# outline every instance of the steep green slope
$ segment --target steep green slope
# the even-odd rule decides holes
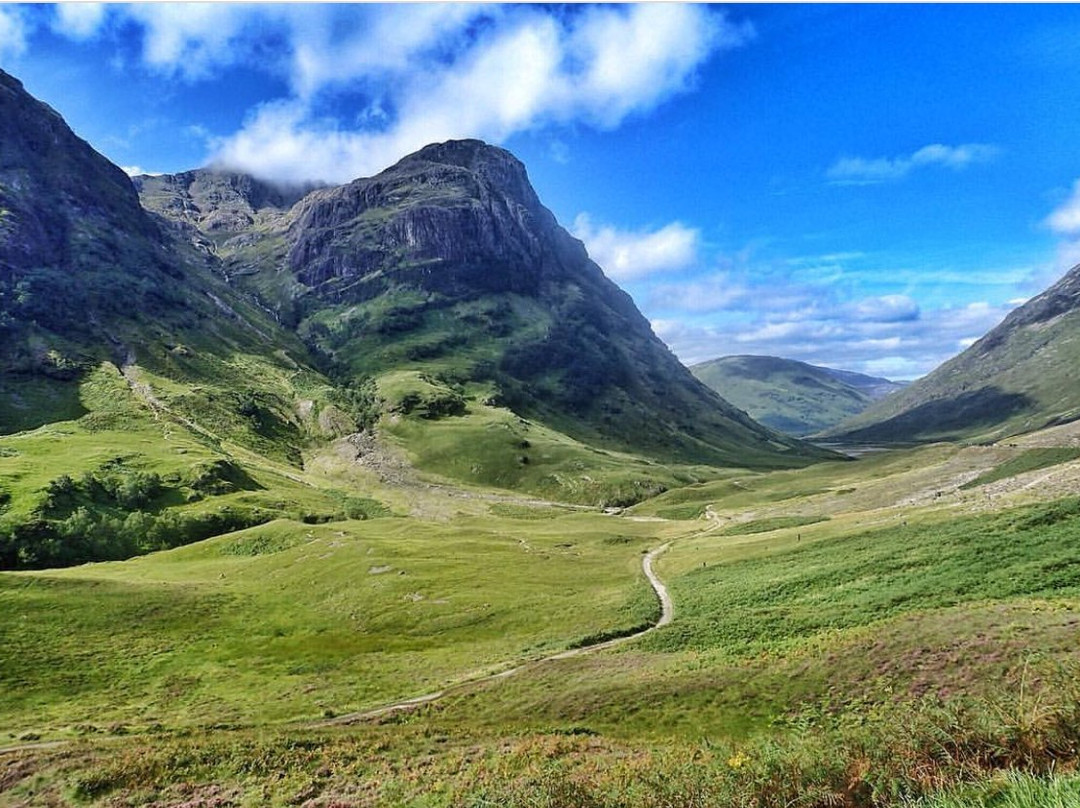
[[[690,371],[706,385],[759,422],[774,429],[797,436],[810,435],[833,426],[865,409],[875,400],[889,394],[902,386],[887,380],[815,366],[793,360],[764,356],[730,356],[707,361],[690,367]]]
[[[989,441],[1029,432],[1050,425],[1070,422],[1080,417],[1080,278],[1080,266],[1076,266],[1050,288],[1012,312],[1004,321],[972,346],[908,388],[833,429],[829,433],[842,439],[874,442],[954,439]]]
[[[203,172],[139,180],[144,204],[196,231],[201,246],[219,257],[228,276],[300,335],[337,379],[359,379],[408,370],[420,382],[413,399],[438,390],[438,415],[461,414],[463,393],[537,420],[577,440],[646,455],[662,461],[767,466],[798,464],[823,456],[820,452],[762,427],[696,382],[657,338],[628,296],[611,282],[539,201],[520,162],[507,152],[474,140],[431,145],[374,177],[311,192],[286,210],[287,201],[226,173]]]

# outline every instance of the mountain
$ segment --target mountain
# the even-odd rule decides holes
[[[307,349],[269,317],[240,299],[200,254],[169,238],[159,221],[142,207],[130,178],[75,135],[55,111],[30,96],[16,79],[0,71],[0,333],[0,433],[52,420],[46,395],[32,407],[20,401],[34,384],[51,388],[58,406],[71,399],[71,384],[100,362],[160,364],[169,350],[184,344],[188,353],[205,350],[221,356],[239,351],[262,352],[269,340],[303,360]]]
[[[814,456],[812,449],[763,428],[697,382],[654,334],[627,294],[612,283],[537,198],[522,164],[507,151],[473,140],[430,145],[375,176],[309,192],[293,204],[232,173],[207,171],[138,179],[144,205],[184,227],[194,227],[193,240],[220,260],[226,276],[299,334],[335,379],[376,379],[385,398],[400,409],[433,408],[432,414],[464,411],[463,394],[551,426],[574,439],[618,451],[642,452],[667,462],[764,465],[797,463]]]
[[[1053,286],[1010,313],[1001,323],[973,345],[909,387],[830,431],[830,435],[851,441],[898,442],[956,439],[994,441],[1051,425],[1075,421],[1080,415],[1080,265],[1070,270]]]
[[[17,80],[0,72],[0,520],[0,567],[50,566],[130,556],[281,518],[314,522],[385,514],[379,495],[426,481],[499,487],[569,502],[609,505],[634,503],[668,488],[711,477],[717,464],[767,468],[808,464],[829,454],[758,425],[696,381],[655,336],[628,296],[611,283],[538,200],[520,163],[508,153],[473,140],[429,146],[375,177],[332,188],[282,188],[222,169],[132,180],[73,133],[57,113],[29,95]]]
[[[357,429],[349,420],[349,403],[314,366],[302,341],[232,289],[214,260],[173,235],[173,227],[143,208],[130,178],[75,135],[55,111],[30,96],[16,79],[0,71],[0,437],[0,567],[58,565],[145,552],[283,516],[306,513],[326,519],[341,512],[343,501],[336,492],[310,492],[288,480],[283,469],[299,467],[305,448]],[[332,412],[339,400],[340,418],[320,417]]]
[[[698,379],[759,422],[774,429],[796,436],[810,435],[828,428],[864,410],[874,401],[888,395],[903,385],[887,380],[847,371],[835,370],[777,357],[744,355],[718,358],[691,366],[690,370]]]

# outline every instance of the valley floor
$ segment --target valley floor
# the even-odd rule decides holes
[[[0,575],[0,806],[583,806],[1020,806],[1080,804],[1080,641],[1080,462],[1075,429],[1059,428],[1002,446],[941,445],[866,454],[861,459],[772,473],[727,472],[715,480],[672,490],[616,514],[400,482],[388,486],[330,454],[306,463],[305,484],[349,477],[404,516],[313,524],[281,519],[184,547],[121,562]]]

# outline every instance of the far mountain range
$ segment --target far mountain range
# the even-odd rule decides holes
[[[875,402],[902,388],[904,383],[853,372],[817,366],[794,360],[768,356],[741,355],[718,358],[691,366],[690,370],[697,378],[762,424],[795,436],[809,436],[833,427],[862,412]]]

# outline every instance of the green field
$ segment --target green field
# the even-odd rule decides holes
[[[1075,630],[1080,623],[1080,499],[1040,500],[1039,475],[1076,475],[1067,455],[1031,456],[1026,448],[940,445],[779,473],[726,472],[716,480],[677,488],[616,515],[513,498],[486,490],[353,481],[329,453],[311,456],[303,478],[314,484],[364,482],[386,507],[380,518],[307,524],[285,518],[180,548],[119,562],[1,575],[0,715],[6,767],[0,805],[165,805],[690,806],[703,805],[1014,806],[1075,804],[1075,778],[1080,721]],[[675,600],[675,621],[663,628],[608,650],[545,662],[556,652],[650,624],[659,609],[639,566],[645,550],[670,542],[656,566]],[[349,719],[348,715],[449,688],[438,701],[378,717]]]

